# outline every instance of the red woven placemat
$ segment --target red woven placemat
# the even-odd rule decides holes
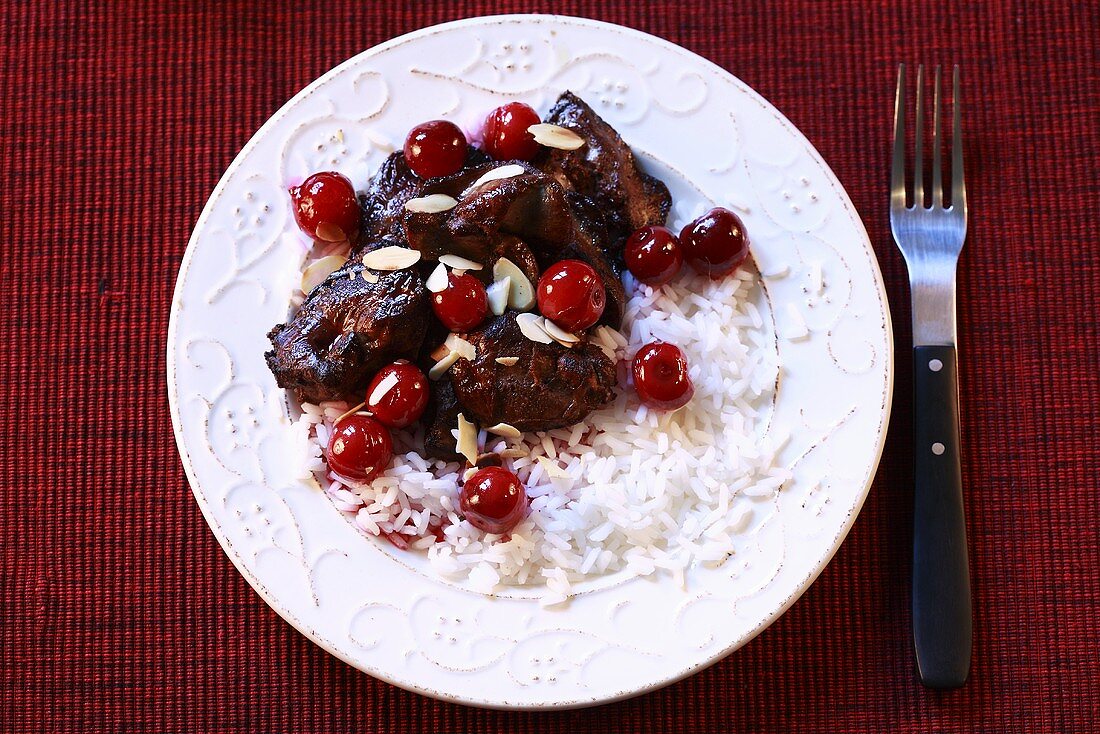
[[[0,386],[0,731],[607,731],[1095,731],[1100,729],[1100,522],[1096,407],[1100,390],[1100,250],[1097,245],[1100,64],[1097,3],[799,3],[788,0],[727,6],[697,0],[558,2],[427,2],[415,4],[328,1],[315,7],[248,2],[88,4],[4,3],[0,72]],[[655,694],[587,711],[513,715],[438,703],[378,682],[327,655],[278,618],[241,579],[216,544],[190,495],[172,438],[164,390],[164,346],[171,289],[190,230],[218,177],[255,129],[293,93],[341,60],[399,33],[463,15],[548,10],[609,20],[663,36],[720,63],[768,97],[807,134],[846,185],[876,244],[893,307],[899,346],[896,401],[887,448],[867,506],[836,558],[800,602],[757,639],[713,668]],[[889,238],[886,216],[886,168],[895,64],[900,60],[963,64],[972,231],[960,267],[960,313],[966,482],[976,615],[973,674],[965,690],[927,692],[915,680],[909,637],[908,593],[911,493],[909,328],[905,269]]]

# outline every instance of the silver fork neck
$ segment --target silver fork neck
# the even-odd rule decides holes
[[[922,267],[916,268],[909,264],[912,311],[913,346],[926,345],[955,345],[957,335],[956,290],[955,278],[956,262],[941,260],[922,263]]]

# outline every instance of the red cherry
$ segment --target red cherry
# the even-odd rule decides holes
[[[733,272],[746,258],[749,252],[743,224],[740,218],[730,210],[721,207],[713,209],[685,226],[680,233],[680,242],[684,252],[684,258],[695,270],[716,279]]]
[[[679,271],[684,259],[679,241],[674,233],[664,226],[648,226],[635,231],[625,242],[624,258],[626,266],[639,281],[655,287],[663,285],[671,281]]]
[[[670,410],[678,408],[690,401],[694,393],[694,387],[688,373],[687,361],[682,351],[673,344],[658,341],[644,345],[634,358],[632,365],[634,386],[642,402],[651,407]]]
[[[509,531],[522,520],[526,512],[528,504],[525,488],[515,474],[501,467],[487,467],[478,470],[465,481],[460,493],[459,502],[461,510],[471,525],[487,533],[501,534]]]
[[[606,295],[603,282],[593,268],[586,263],[576,260],[564,260],[556,263],[543,273],[539,280],[537,290],[537,303],[542,314],[564,329],[571,331],[581,331],[595,324],[603,313],[606,303]]]
[[[468,331],[479,325],[488,313],[488,303],[486,290],[483,284],[469,273],[458,275],[451,271],[448,275],[448,284],[445,290],[432,294],[431,306],[438,319],[452,332],[459,333]]]
[[[335,427],[329,442],[327,455],[329,468],[338,475],[356,481],[368,481],[386,468],[392,457],[392,442],[389,432],[380,422],[369,416],[354,414],[341,420]]]
[[[425,179],[451,175],[462,169],[467,155],[467,141],[462,131],[454,123],[444,120],[436,120],[423,123],[413,128],[407,136],[404,146],[404,156],[411,170],[418,176]]]
[[[403,428],[418,420],[425,410],[429,396],[428,380],[422,372],[414,365],[405,360],[400,360],[379,370],[371,382],[366,392],[367,410],[371,412],[378,421],[391,428]]]
[[[497,160],[531,160],[539,150],[539,145],[528,131],[529,127],[541,122],[538,113],[528,105],[520,102],[511,102],[495,109],[487,116],[484,127],[483,142],[484,151]]]
[[[337,242],[352,237],[359,227],[360,209],[352,183],[348,178],[338,172],[320,172],[310,176],[300,185],[289,189],[296,222],[302,231],[314,239]]]

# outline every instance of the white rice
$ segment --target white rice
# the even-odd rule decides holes
[[[673,283],[655,291],[626,277],[629,300],[621,333],[605,333],[596,341],[617,352],[621,388],[615,401],[578,425],[507,440],[480,432],[481,450],[497,452],[507,447],[523,447],[527,455],[503,462],[523,480],[531,500],[529,514],[506,539],[476,530],[457,513],[461,465],[422,458],[415,450],[422,433],[396,432],[393,466],[370,484],[350,485],[327,473],[322,456],[334,421],[350,407],[344,403],[305,404],[296,426],[304,453],[303,476],[314,476],[333,503],[366,533],[400,538],[415,552],[426,550],[433,568],[444,577],[466,580],[473,588],[489,594],[505,585],[540,584],[544,604],[567,600],[578,580],[621,570],[637,575],[669,574],[681,584],[692,564],[721,562],[734,552],[734,537],[748,526],[752,499],[776,493],[789,476],[773,462],[780,445],[769,445],[762,435],[778,371],[774,349],[761,329],[763,317],[748,298],[754,276],[746,271],[716,282],[684,271]],[[658,338],[676,344],[686,353],[696,391],[693,401],[674,413],[661,413],[642,406],[626,380],[629,361],[641,346]],[[567,478],[548,476],[551,465],[563,470]]]

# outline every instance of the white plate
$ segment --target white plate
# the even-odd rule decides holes
[[[711,664],[755,636],[799,597],[831,558],[860,509],[879,460],[889,413],[892,379],[892,339],[882,280],[865,231],[841,185],[805,138],[763,98],[724,70],[666,41],[618,26],[558,16],[502,16],[466,20],[424,29],[366,51],[321,77],[279,110],[248,143],[221,179],[198,221],[182,264],[172,307],[167,359],[169,395],[176,438],[193,491],[216,537],[241,573],[276,611],[325,649],[371,675],[431,696],[484,706],[525,708],[579,706],[620,698],[665,685]],[[776,496],[758,503],[737,554],[717,569],[693,569],[686,591],[666,576],[653,580],[614,578],[596,583],[564,607],[545,609],[522,593],[493,599],[436,579],[415,554],[401,554],[360,534],[319,491],[294,479],[287,404],[263,361],[267,329],[284,319],[300,253],[287,202],[286,183],[316,170],[339,169],[361,185],[415,122],[446,116],[469,125],[505,99],[523,99],[543,112],[564,89],[572,89],[594,106],[671,186],[675,199],[672,221],[677,226],[716,203],[741,209],[763,279],[758,301],[768,310],[782,369],[770,431],[792,436],[779,458],[795,476]]]

